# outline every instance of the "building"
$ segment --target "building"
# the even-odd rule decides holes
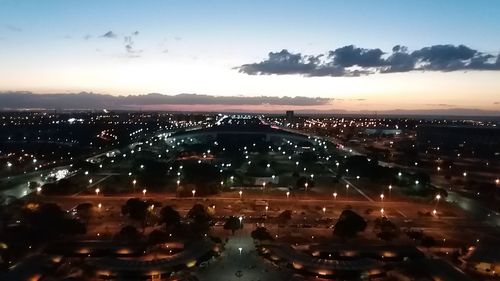
[[[295,118],[294,115],[294,111],[290,110],[288,111],[286,111],[286,121],[289,123],[293,123]]]

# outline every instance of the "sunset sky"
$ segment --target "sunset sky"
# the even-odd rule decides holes
[[[432,109],[469,108],[500,111],[500,1],[491,0],[339,1],[185,1],[152,1],[0,0],[0,92],[29,91],[36,93],[65,93],[90,92],[115,95],[134,95],[152,93],[171,95],[186,93],[221,96],[295,96],[330,98],[331,102],[312,106],[317,109],[343,108],[349,110]],[[240,105],[252,111],[260,105]],[[268,104],[276,110],[281,105]],[[308,106],[298,104],[297,110]]]

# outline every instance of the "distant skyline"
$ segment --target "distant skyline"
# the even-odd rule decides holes
[[[115,95],[138,95],[152,93],[175,95],[186,93],[224,97],[272,97],[263,99],[261,104],[230,104],[233,109],[254,111],[261,110],[279,111],[291,108],[290,104],[279,104],[273,97],[304,97],[313,100],[329,100],[320,104],[296,104],[294,110],[325,111],[345,110],[353,112],[402,110],[406,112],[463,111],[500,112],[500,28],[500,0],[348,1],[130,1],[0,0],[0,92],[28,91],[39,94],[91,92]],[[219,104],[208,104],[202,100],[191,100],[185,104],[172,104],[168,107],[188,109],[190,104],[195,111],[229,107],[218,97]]]

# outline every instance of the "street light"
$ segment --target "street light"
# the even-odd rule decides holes
[[[437,213],[437,211],[435,208],[432,212],[435,217]]]
[[[337,194],[338,196],[337,192],[334,192],[333,194],[335,201],[337,198]]]
[[[196,191],[194,188],[192,191],[192,195],[194,198]]]
[[[91,185],[93,181],[92,179],[89,179],[89,185]]]
[[[385,196],[384,195],[384,194],[381,194],[380,196],[382,203]]]
[[[326,213],[326,207],[323,207],[322,209],[324,216]]]
[[[267,213],[269,206],[267,204],[265,207],[266,214]]]
[[[308,184],[308,182],[307,182],[304,184],[305,188],[305,192],[307,192]]]
[[[242,197],[242,193],[243,193],[240,189],[239,194],[240,200]]]
[[[143,195],[144,197],[147,191],[146,189],[143,189],[142,194],[143,192]]]
[[[41,187],[37,187],[36,189],[38,194],[41,193],[42,189]]]
[[[176,181],[178,188],[180,184],[180,180],[177,180],[177,183]]]
[[[389,185],[388,187],[390,195],[391,198],[392,196],[392,185]]]
[[[287,200],[289,198],[290,192],[288,190],[286,193]]]
[[[95,191],[97,197],[99,193],[101,191],[99,190],[101,189],[97,188],[96,187]]]
[[[349,184],[346,184],[346,198],[348,198],[348,196]]]

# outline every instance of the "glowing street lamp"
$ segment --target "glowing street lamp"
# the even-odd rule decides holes
[[[305,191],[307,192],[308,185],[309,185],[307,181],[304,185],[305,187]]]
[[[287,200],[289,198],[290,192],[288,190],[286,193]]]
[[[178,181],[176,181],[178,188],[180,184],[180,180],[177,180]]]
[[[383,195],[385,194],[380,194],[381,201],[383,202],[385,196]]]
[[[326,213],[326,207],[323,207],[322,209],[324,216]]]
[[[101,189],[97,188],[96,187],[95,191],[97,197],[99,193],[101,191],[99,190]]]
[[[142,194],[143,192],[143,196],[145,196],[147,191],[146,189],[143,189]]]
[[[93,182],[93,180],[91,179],[89,179],[89,184],[90,186]]]
[[[98,209],[101,209],[102,208],[102,204],[100,202],[98,205]]]
[[[388,186],[390,197],[392,197],[392,185],[390,185]]]
[[[195,197],[196,191],[194,188],[192,191],[192,196]]]
[[[241,190],[237,193],[239,193],[240,200],[242,197],[243,192]]]
[[[384,212],[385,212],[383,207],[382,209],[381,207],[380,212],[382,216],[384,216]]]
[[[267,204],[265,207],[266,214],[269,208],[269,206]]]
[[[310,175],[311,179],[314,179],[314,174],[312,174]]]
[[[263,185],[263,189],[265,189],[266,185],[266,182],[263,182],[262,185]]]
[[[467,172],[463,172],[463,176],[466,177],[467,176]]]
[[[40,194],[42,190],[42,188],[41,187],[37,187],[36,190],[38,194]]]
[[[346,198],[348,198],[348,196],[349,184],[346,184]]]
[[[432,212],[435,217],[437,213],[437,211],[435,208]]]
[[[242,223],[243,217],[241,216],[238,218],[240,223],[240,229],[242,227]]]
[[[334,192],[333,194],[335,201],[337,198],[337,194],[338,196],[337,192]]]

